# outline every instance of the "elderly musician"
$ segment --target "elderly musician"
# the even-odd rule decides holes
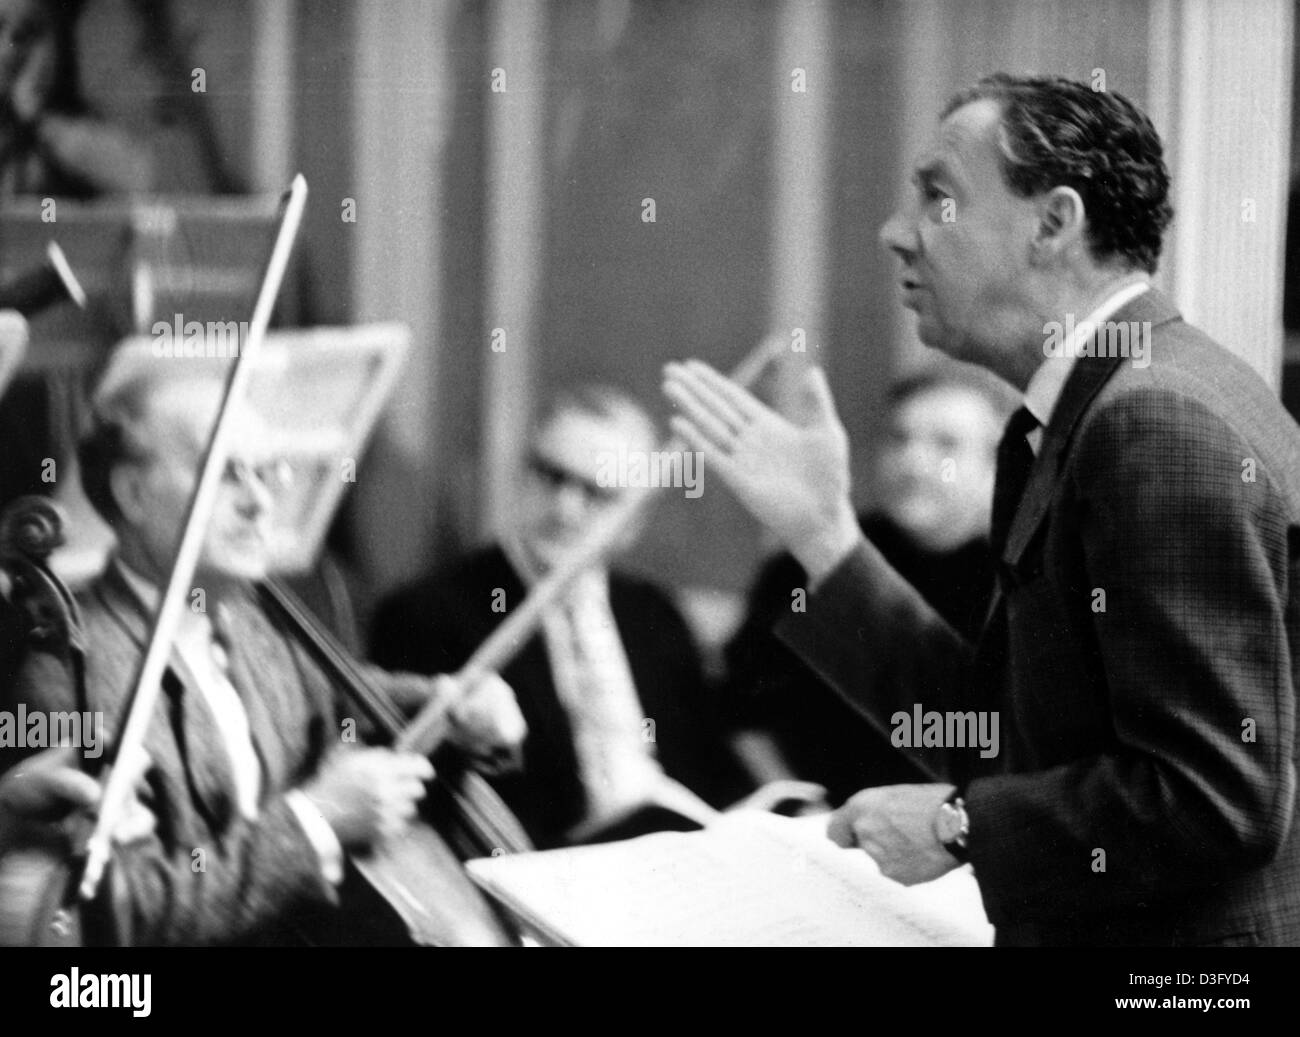
[[[147,802],[157,824],[151,836],[117,847],[106,886],[121,942],[141,944],[284,944],[324,931],[337,915],[346,853],[402,832],[434,772],[426,758],[351,744],[356,725],[336,711],[332,687],[304,648],[257,602],[252,586],[265,575],[272,502],[272,460],[255,452],[259,429],[244,419],[225,474],[145,748],[153,764],[146,774]],[[84,702],[67,701],[69,688],[20,680],[10,694],[30,708],[103,710],[106,731],[120,732],[153,611],[166,584],[208,429],[219,406],[221,382],[204,374],[149,371],[127,379],[97,401],[94,424],[79,450],[83,489],[117,534],[117,551],[79,600],[87,643]],[[451,707],[452,741],[474,759],[513,754],[526,729],[508,687],[492,676]],[[435,694],[457,694],[451,680],[365,671],[399,708],[412,712]]]

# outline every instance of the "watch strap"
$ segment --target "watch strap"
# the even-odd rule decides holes
[[[953,839],[942,842],[943,847],[955,858],[964,863],[969,860],[968,838],[969,834],[969,818],[965,808],[964,795],[964,789],[956,788],[945,801],[942,807],[956,812],[960,819],[960,825],[959,834]]]

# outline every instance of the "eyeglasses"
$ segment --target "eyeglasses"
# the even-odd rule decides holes
[[[229,485],[248,485],[257,482],[270,489],[276,490],[290,487],[296,480],[296,466],[286,458],[278,458],[252,463],[237,457],[229,457],[222,474],[223,482]],[[144,467],[152,466],[157,464],[186,466],[185,462],[179,457],[156,452],[141,452],[129,455],[121,462]]]
[[[618,488],[601,486],[581,475],[565,468],[539,454],[534,453],[528,457],[527,465],[530,471],[553,493],[567,487],[575,488],[581,491],[587,504],[604,504],[614,501],[619,495]]]
[[[232,457],[228,459],[222,478],[227,484],[248,485],[255,481],[270,489],[285,489],[294,482],[295,470],[291,462],[282,458],[251,464],[241,459]]]

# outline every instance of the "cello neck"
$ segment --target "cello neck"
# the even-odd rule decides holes
[[[341,687],[389,742],[396,738],[405,723],[402,713],[384,692],[361,671],[335,636],[322,625],[292,590],[279,579],[272,577],[258,585],[260,599],[283,619],[321,667],[337,685]]]
[[[348,652],[284,583],[271,577],[258,586],[259,595],[273,613],[282,617],[321,667],[365,714],[390,744],[397,740],[405,726],[405,718],[383,689],[379,688],[358,668]],[[509,852],[523,852],[533,847],[519,822],[486,782],[474,772],[467,770],[457,775],[442,773],[442,783],[457,813],[457,820],[469,833],[474,843],[489,849],[500,848]]]

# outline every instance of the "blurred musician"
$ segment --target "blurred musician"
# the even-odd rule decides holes
[[[336,714],[329,682],[298,643],[260,608],[250,590],[265,574],[274,464],[254,451],[260,431],[246,419],[221,487],[187,610],[176,638],[158,711],[144,744],[153,763],[147,774],[148,804],[157,823],[153,835],[117,849],[108,894],[123,943],[290,943],[314,921],[331,917],[344,869],[343,852],[400,832],[413,813],[433,770],[426,759],[347,744],[356,725]],[[95,425],[80,447],[82,479],[88,497],[117,533],[118,551],[80,600],[86,644],[85,702],[71,702],[68,689],[19,678],[12,697],[30,708],[103,710],[106,731],[119,732],[153,612],[166,582],[206,436],[220,397],[220,382],[207,376],[149,373],[127,380],[96,403]],[[508,688],[493,677],[453,708],[453,741],[474,756],[509,754],[522,738],[523,725]],[[377,673],[371,674],[400,706],[413,710],[448,687],[425,678]]]
[[[716,805],[744,790],[737,765],[718,736],[706,697],[701,665],[687,625],[663,591],[647,581],[604,569],[588,572],[503,673],[518,697],[529,728],[522,773],[493,781],[539,847],[565,843],[576,826],[588,831],[636,811],[665,773]],[[617,390],[589,385],[557,396],[542,416],[529,442],[514,522],[501,541],[404,589],[381,605],[373,627],[372,653],[380,665],[429,673],[456,669],[523,598],[528,588],[587,534],[594,520],[617,502],[625,489],[600,484],[597,459],[656,449],[657,429],[639,404]],[[635,539],[637,530],[629,530],[624,545]]]
[[[936,365],[902,378],[888,391],[884,441],[876,461],[876,509],[859,517],[864,535],[957,631],[973,639],[979,633],[993,588],[994,566],[988,536],[997,443],[1009,414],[1008,393],[980,371],[957,365]],[[729,682],[728,707],[734,713],[737,747],[759,783],[795,777],[824,785],[833,804],[866,787],[918,779],[920,772],[851,706],[842,699],[772,632],[773,624],[791,611],[792,592],[808,587],[808,576],[794,556],[783,552],[764,566],[750,594],[748,617],[727,648]]]

